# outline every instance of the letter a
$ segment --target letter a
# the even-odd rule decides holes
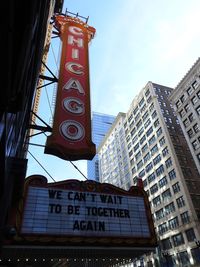
[[[67,90],[72,89],[78,90],[80,94],[84,94],[85,93],[83,88],[81,84],[77,79],[72,78],[70,79],[69,79],[67,83],[63,86],[63,89]]]

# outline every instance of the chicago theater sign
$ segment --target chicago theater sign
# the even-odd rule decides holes
[[[56,25],[59,30],[62,43],[62,49],[58,87],[56,103],[53,126],[52,135],[47,138],[45,153],[54,155],[66,160],[91,159],[95,156],[95,146],[92,142],[91,137],[90,94],[89,77],[88,44],[95,34],[95,29],[89,26],[77,18],[60,15],[56,17]]]

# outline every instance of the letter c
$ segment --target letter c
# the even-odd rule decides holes
[[[82,36],[83,34],[82,29],[75,26],[70,26],[69,29],[70,32],[75,35]]]
[[[84,73],[83,69],[85,68],[81,65],[77,63],[73,62],[67,62],[65,65],[66,70],[74,74],[81,75],[85,74]]]

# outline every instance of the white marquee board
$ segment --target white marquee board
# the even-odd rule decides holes
[[[133,196],[117,195],[94,192],[86,192],[49,188],[29,186],[26,199],[21,228],[21,234],[39,234],[63,236],[90,236],[109,237],[148,238],[151,236],[145,207],[144,198],[139,196]]]

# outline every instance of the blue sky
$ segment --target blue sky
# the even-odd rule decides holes
[[[90,67],[91,107],[92,111],[100,112],[115,115],[119,112],[126,112],[132,100],[146,84],[149,81],[164,85],[171,87],[175,87],[199,57],[200,37],[200,15],[199,17],[200,4],[199,0],[95,0],[65,0],[63,11],[67,8],[70,12],[77,13],[85,17],[89,16],[88,24],[96,28],[96,35],[89,46]],[[53,177],[57,181],[71,178],[78,179],[84,179],[80,173],[68,162],[52,156],[44,154],[44,148],[40,147],[30,146],[29,150],[34,155]],[[51,102],[53,90],[53,85],[43,89],[40,102],[39,114],[48,124],[52,116],[49,106],[46,92],[48,92],[49,101]],[[55,63],[59,47],[59,40],[53,39],[50,50],[48,65],[55,73],[59,65]],[[35,160],[30,157],[29,158],[27,175],[36,174],[42,174],[49,178]],[[43,134],[31,139],[31,143],[45,144],[46,137]],[[86,161],[75,161],[74,163],[86,176]]]

